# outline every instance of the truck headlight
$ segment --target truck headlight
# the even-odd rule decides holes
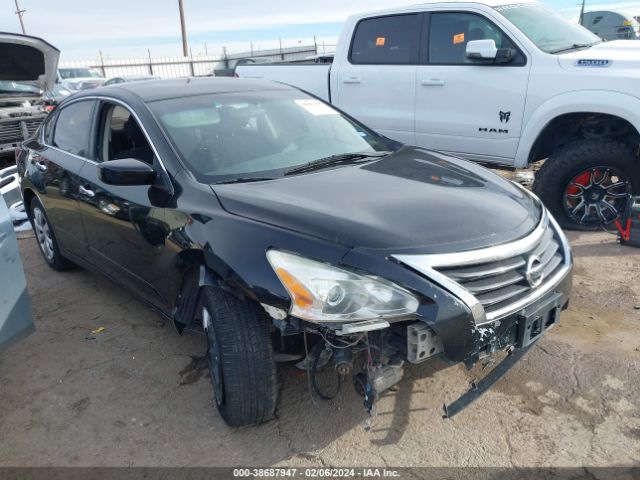
[[[347,322],[394,318],[415,314],[419,305],[418,299],[408,291],[380,277],[358,274],[320,262],[277,250],[269,250],[266,257],[290,296],[291,302],[290,315],[313,322]]]

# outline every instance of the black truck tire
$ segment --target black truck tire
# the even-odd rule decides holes
[[[536,175],[533,190],[542,201],[563,228],[578,230],[595,230],[612,223],[618,215],[608,207],[602,208],[600,213],[595,205],[604,205],[601,200],[606,200],[622,214],[628,201],[628,196],[622,196],[622,192],[640,194],[640,159],[631,146],[613,139],[600,138],[581,141],[569,144],[555,152],[548,158]],[[608,197],[604,189],[591,188],[591,182],[588,178],[593,171],[595,175],[595,185],[600,179],[603,186],[614,185],[613,179],[627,184],[611,188],[608,192],[620,196],[619,198]],[[594,201],[593,207],[589,206],[589,215],[585,217],[585,207],[580,208],[574,213],[582,198],[589,202]],[[597,201],[598,194],[603,197]]]
[[[270,322],[264,310],[256,303],[248,299],[242,300],[218,288],[205,286],[202,293],[203,317],[210,320],[205,331],[207,338],[207,356],[216,404],[221,415],[228,425],[234,427],[259,424],[267,421],[274,417],[278,397],[276,366],[270,333]]]
[[[52,227],[44,208],[38,198],[34,197],[30,204],[29,218],[40,250],[47,264],[53,269],[57,271],[62,271],[72,269],[76,265],[60,254],[59,246]]]

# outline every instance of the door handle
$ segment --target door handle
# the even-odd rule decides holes
[[[426,86],[444,86],[446,82],[442,79],[436,78],[431,78],[429,79],[424,79],[421,81],[421,85]]]
[[[46,164],[42,161],[35,161],[34,164],[36,168],[37,169],[42,172],[44,172],[48,169],[47,168]]]
[[[95,196],[95,192],[92,189],[83,187],[84,186],[79,186],[79,193],[88,197],[92,198]]]
[[[348,84],[360,84],[361,82],[361,81],[360,77],[355,76],[351,76],[353,77],[350,77],[343,79],[343,83]]]

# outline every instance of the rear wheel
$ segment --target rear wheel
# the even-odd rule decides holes
[[[55,270],[61,271],[73,268],[74,264],[60,254],[57,241],[43,206],[36,197],[31,202],[31,221],[38,245],[43,256],[48,265]]]
[[[628,145],[609,139],[595,139],[572,144],[553,153],[537,173],[533,189],[554,216],[564,228],[573,229],[592,230],[611,224],[624,212],[633,192],[640,192],[640,160]]]
[[[234,427],[263,423],[274,417],[277,400],[277,383],[276,368],[269,327],[270,323],[263,309],[257,304],[249,300],[242,300],[217,288],[205,287],[203,291],[203,302],[202,318],[207,340],[207,358],[212,380],[215,401],[221,415],[227,424]]]

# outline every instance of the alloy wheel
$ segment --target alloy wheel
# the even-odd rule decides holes
[[[40,208],[36,207],[33,211],[34,217],[34,227],[38,243],[45,257],[49,262],[53,261],[55,253],[53,240],[48,222],[43,212]]]
[[[596,166],[584,170],[575,175],[566,186],[563,203],[566,212],[573,221],[581,225],[587,226],[606,225],[616,220],[624,210],[631,195],[631,181],[620,169],[603,166]]]

